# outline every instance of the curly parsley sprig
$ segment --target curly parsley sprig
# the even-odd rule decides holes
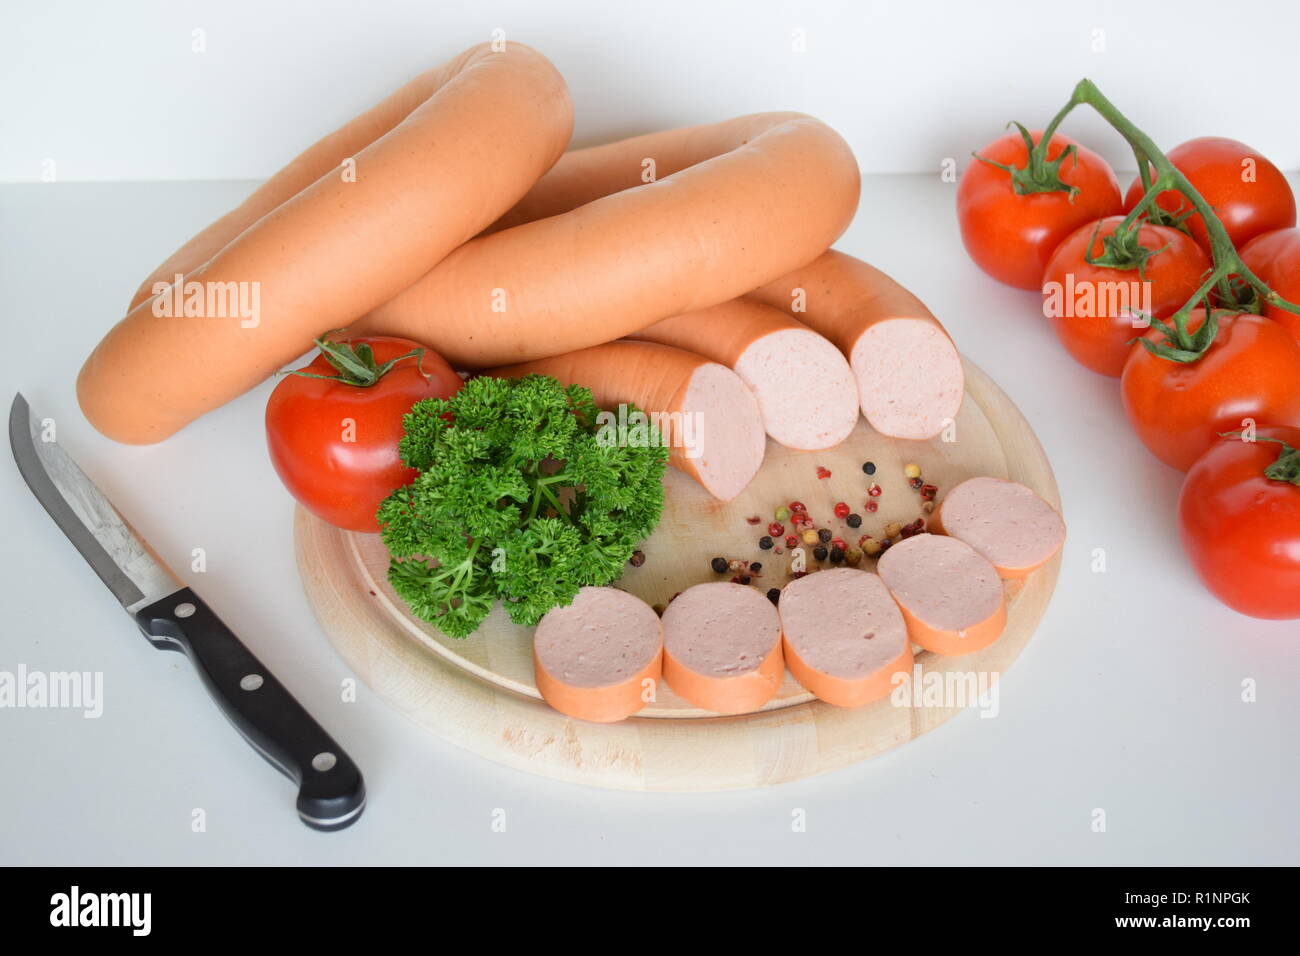
[[[421,400],[404,419],[405,434],[398,447],[403,461],[421,474],[383,501],[377,515],[390,556],[389,582],[416,615],[456,638],[475,631],[499,598],[515,623],[531,627],[552,607],[569,604],[581,586],[605,585],[617,578],[637,545],[655,529],[663,509],[662,477],[669,454],[661,441],[637,448],[599,440],[598,412],[589,389],[534,375],[514,380],[485,377],[473,379],[451,398]]]

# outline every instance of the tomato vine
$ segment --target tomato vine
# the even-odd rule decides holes
[[[1178,226],[1192,212],[1200,215],[1205,225],[1211,247],[1213,265],[1198,290],[1166,323],[1152,318],[1151,323],[1165,336],[1162,343],[1144,337],[1138,340],[1150,353],[1175,362],[1193,362],[1200,358],[1215,340],[1219,323],[1208,297],[1216,288],[1221,299],[1236,311],[1257,311],[1266,304],[1300,315],[1300,304],[1292,303],[1273,291],[1244,263],[1217,214],[1186,176],[1176,168],[1150,137],[1129,120],[1090,79],[1080,80],[1068,101],[1054,117],[1030,152],[1026,170],[1043,169],[1049,142],[1066,116],[1079,105],[1090,106],[1127,140],[1137,162],[1145,194],[1116,229],[1117,234],[1131,233],[1144,214],[1150,221]],[[1178,191],[1190,204],[1190,208],[1171,216],[1155,205],[1158,195],[1169,190]],[[1187,329],[1191,311],[1204,301],[1207,320],[1193,332]]]

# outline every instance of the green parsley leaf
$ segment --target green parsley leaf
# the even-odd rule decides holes
[[[606,585],[620,576],[633,551],[658,526],[664,503],[662,479],[669,452],[661,441],[642,448],[598,442],[598,411],[589,388],[562,385],[553,378],[534,375],[512,380],[483,377],[470,380],[452,398],[421,400],[405,417],[399,453],[404,462],[421,473],[411,484],[393,492],[376,513],[390,556],[389,583],[416,615],[456,638],[473,633],[499,599],[515,623],[532,627],[550,608],[570,604],[580,587]]]

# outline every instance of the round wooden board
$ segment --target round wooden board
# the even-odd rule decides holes
[[[779,693],[761,712],[722,718],[691,707],[661,682],[658,700],[632,719],[608,726],[572,720],[546,706],[533,682],[530,631],[512,624],[499,607],[473,636],[454,640],[410,615],[386,582],[387,554],[378,536],[339,531],[298,508],[295,519],[296,555],[306,594],[324,632],[348,664],[375,692],[430,731],[473,752],[523,770],[573,782],[622,789],[677,791],[736,789],[784,782],[846,766],[918,736],[945,721],[961,707],[882,700],[859,709],[839,709],[812,698],[788,674]],[[643,547],[648,561],[624,575],[617,585],[655,605],[697,582],[716,579],[707,562],[716,555],[763,562],[758,587],[780,587],[789,580],[790,555],[759,551],[757,542],[777,505],[802,499],[819,526],[830,526],[853,544],[861,533],[878,534],[889,521],[905,523],[921,515],[919,494],[907,486],[902,466],[915,461],[941,492],[967,477],[987,475],[1020,481],[1060,508],[1055,478],[1039,442],[1013,402],[980,370],[966,361],[966,397],[948,441],[910,442],[884,438],[861,420],[849,440],[827,452],[794,452],[769,441],[764,467],[743,494],[731,502],[721,503],[671,468],[665,478],[667,504],[661,525]],[[1017,658],[1037,627],[1055,586],[1060,557],[1022,582],[1007,582],[1008,626],[999,641],[982,651],[954,658],[919,651],[917,661],[923,688],[942,678],[950,683],[986,674],[993,681]],[[856,533],[832,516],[833,502],[844,500],[865,519]],[[882,486],[876,515],[862,509],[871,480]],[[869,459],[878,465],[874,478],[863,474],[861,465]],[[831,478],[817,479],[818,465],[832,470]],[[745,519],[756,514],[763,520],[755,527]],[[859,567],[872,571],[874,562],[866,558]]]

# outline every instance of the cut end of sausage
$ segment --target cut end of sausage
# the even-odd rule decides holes
[[[613,587],[583,587],[569,606],[553,608],[539,622],[534,635],[534,659],[536,684],[545,702],[563,714],[593,722],[614,722],[638,712],[653,695],[648,693],[661,678],[662,632],[659,618],[652,608],[634,596]]]
[[[954,656],[974,652],[992,644],[1001,634],[1007,618],[1002,583],[994,567],[968,545],[954,538],[935,534],[919,534],[892,546],[881,557],[877,566],[880,577],[902,610],[911,639],[924,648],[936,653]]]
[[[775,607],[755,589],[728,582],[712,582],[693,586],[676,597],[666,608],[662,619],[664,638],[663,677],[672,690],[699,708],[725,714],[739,714],[757,710],[778,691],[784,672],[780,620]]]
[[[758,338],[741,353],[734,366],[735,371],[756,396],[767,434],[783,446],[803,450],[818,450],[833,447],[849,436],[858,420],[859,405],[856,381],[846,359],[829,341],[811,330],[785,329]]]
[[[798,682],[820,699],[837,706],[856,707],[889,695],[897,673],[911,674],[912,654],[904,617],[879,576],[855,569],[842,568],[820,571],[795,580],[783,589],[779,607],[787,666]]]
[[[856,377],[862,411],[875,430],[889,437],[913,440],[925,440],[938,435],[949,421],[955,419],[962,402],[964,391],[964,375],[960,357],[953,343],[935,322],[915,318],[893,318],[874,323],[866,329],[854,344],[849,359]]]
[[[766,447],[766,436],[756,397],[734,372],[718,363],[705,363],[692,373],[681,404],[683,418],[674,441],[678,453],[695,473],[702,486],[714,497],[724,501],[733,499],[747,486],[761,467]]]
[[[1065,526],[1060,514],[1032,490],[1018,483],[990,477],[975,477],[960,483],[949,492],[934,515],[933,528],[967,544],[988,561],[1003,578],[1023,578],[1053,558],[1061,549],[1065,536]]]

